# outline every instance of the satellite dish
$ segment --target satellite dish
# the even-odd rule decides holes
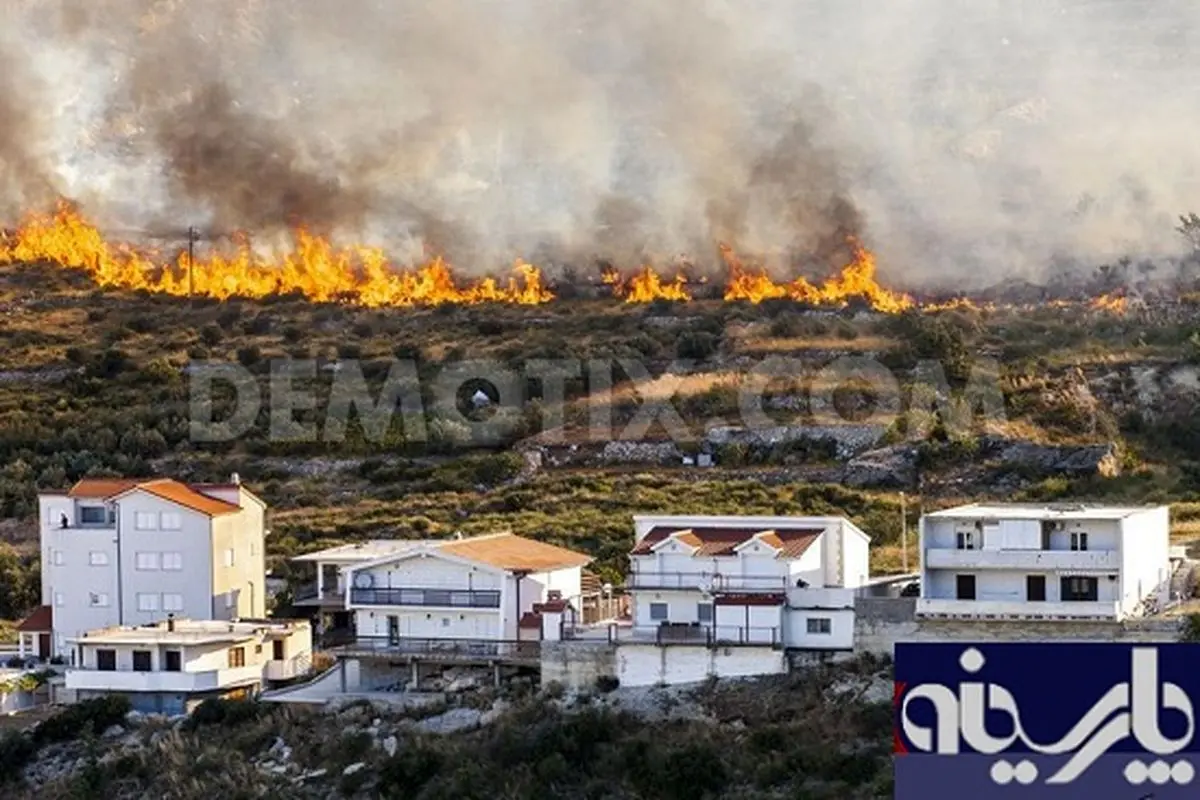
[[[367,572],[360,572],[355,574],[354,583],[356,588],[365,589],[373,587],[373,577],[371,573]]]

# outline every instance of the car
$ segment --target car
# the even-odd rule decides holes
[[[900,592],[900,597],[920,597],[920,581],[913,581],[905,585],[904,585]]]

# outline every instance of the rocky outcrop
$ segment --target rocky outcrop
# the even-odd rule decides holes
[[[883,425],[862,425],[802,426],[784,426],[757,428],[747,428],[736,426],[715,427],[709,430],[705,441],[715,448],[731,444],[740,444],[752,448],[769,448],[790,442],[831,443],[838,459],[847,459],[874,446],[882,439],[887,429]]]
[[[881,488],[906,489],[916,486],[918,475],[918,448],[911,444],[902,444],[869,451],[853,458],[846,464],[842,477],[842,483],[852,488]]]
[[[1121,473],[1121,463],[1119,449],[1115,442],[1085,445],[1043,445],[1011,440],[985,440],[983,449],[996,452],[996,458],[1002,466],[1016,469],[1029,470],[1043,474],[1060,474],[1072,476],[1097,475],[1110,478]]]

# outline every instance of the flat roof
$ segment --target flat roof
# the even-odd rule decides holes
[[[309,627],[306,621],[291,620],[285,621],[238,621],[230,622],[199,620],[176,620],[172,631],[165,620],[150,625],[115,627],[88,631],[84,635],[68,640],[78,644],[103,645],[139,644],[176,645],[182,646],[230,643],[249,641],[264,635],[288,633]]]
[[[1119,520],[1135,514],[1168,507],[1164,506],[1109,506],[1089,504],[1054,503],[1047,504],[1003,503],[971,504],[926,514],[930,518],[975,519],[989,518],[1019,520],[1065,519],[1082,520]]]
[[[373,540],[338,546],[294,557],[290,560],[294,562],[340,561],[355,563],[373,560],[425,545],[436,545],[442,543],[442,540],[406,540],[393,539],[389,540]]]

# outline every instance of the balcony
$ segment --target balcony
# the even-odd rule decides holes
[[[635,626],[624,631],[616,638],[624,642],[653,644],[659,646],[678,646],[683,645],[713,647],[782,647],[781,630],[777,627],[715,626],[697,623],[665,623],[658,626]]]
[[[785,592],[789,587],[789,578],[778,575],[731,575],[697,572],[656,573],[652,572],[635,572],[629,574],[625,585],[627,589],[655,590],[674,590],[726,592]]]
[[[107,671],[78,668],[69,669],[66,674],[66,688],[70,690],[82,690],[116,692],[167,692],[188,693],[210,691],[262,681],[264,668],[260,665],[200,672],[134,671]]]
[[[311,654],[305,653],[286,660],[272,660],[265,665],[265,677],[272,681],[281,681],[290,680],[308,674],[312,668],[312,661]]]
[[[451,590],[400,588],[366,589],[352,588],[350,595],[350,604],[357,606],[401,606],[500,609],[501,595],[500,590]]]
[[[931,548],[924,552],[926,568],[967,570],[988,569],[1009,569],[1026,571],[1091,570],[1099,572],[1117,572],[1120,568],[1120,552],[1113,550],[1090,550],[1086,551],[1054,550],[978,550],[943,548]]]
[[[970,600],[922,598],[916,602],[916,615],[925,617],[1051,620],[1082,619],[1093,620],[1114,620],[1119,618],[1120,613],[1118,601],[1045,602],[1012,600]]]
[[[404,658],[409,660],[442,663],[488,664],[493,663],[540,664],[540,641],[483,640],[471,639],[435,639],[372,637],[358,637],[354,641],[330,651],[342,657],[359,657]]]
[[[301,606],[345,607],[345,590],[333,589],[326,589],[322,592],[318,593],[316,581],[296,587],[293,605]]]

